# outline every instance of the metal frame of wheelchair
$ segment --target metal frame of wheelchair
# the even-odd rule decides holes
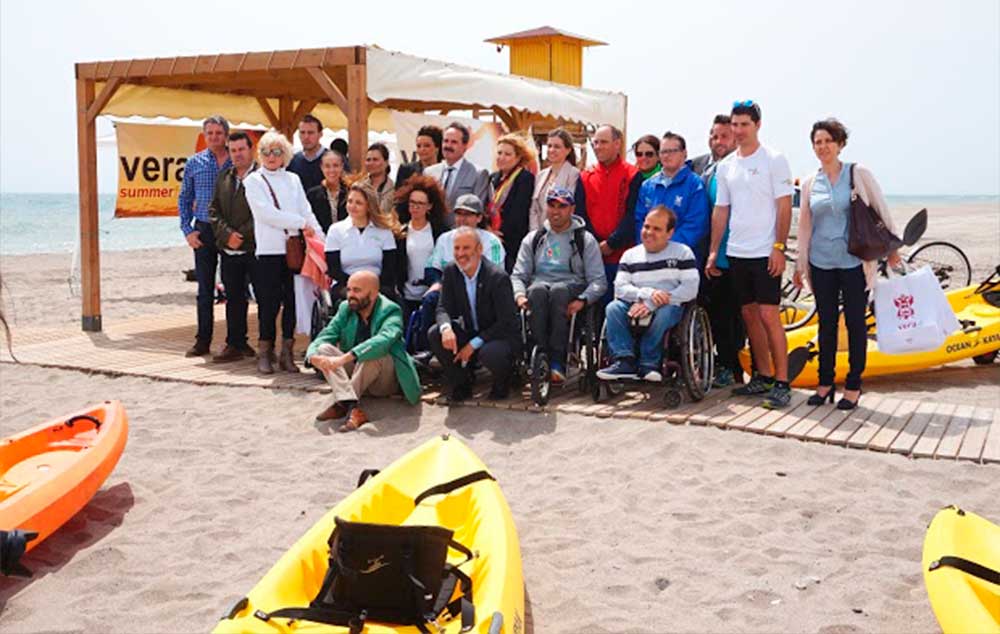
[[[584,395],[596,385],[597,357],[597,349],[594,334],[596,327],[596,305],[590,304],[570,318],[566,365],[566,381],[563,385],[567,385],[572,376],[577,376],[577,390]],[[530,385],[531,400],[540,407],[547,404],[553,387],[551,380],[551,365],[548,350],[533,339],[527,310],[523,309],[519,311],[522,349],[517,376],[525,383]],[[582,320],[577,319],[582,314]]]
[[[593,400],[597,403],[624,392],[627,385],[634,386],[644,385],[653,388],[664,387],[663,402],[665,407],[677,408],[683,401],[682,391],[686,393],[691,401],[701,401],[711,388],[714,372],[714,346],[708,314],[705,309],[694,302],[685,303],[682,319],[666,332],[663,339],[663,355],[660,369],[663,379],[662,383],[654,383],[638,379],[626,379],[606,380],[597,377],[591,389]],[[607,322],[605,321],[600,334],[597,357],[598,367],[606,367],[611,364],[606,333]],[[637,349],[645,327],[633,324],[632,329]]]

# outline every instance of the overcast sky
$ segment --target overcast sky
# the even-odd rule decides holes
[[[629,138],[672,130],[687,136],[691,157],[704,151],[711,116],[728,109],[734,99],[754,99],[763,105],[762,141],[787,155],[796,175],[808,174],[818,165],[807,140],[812,121],[832,115],[841,119],[853,133],[843,158],[868,164],[889,194],[1000,194],[1000,7],[998,0],[876,0],[815,3],[789,0],[656,2],[507,1],[498,3],[412,2],[191,2],[180,0],[159,3],[112,0],[79,3],[3,0],[0,4],[0,190],[7,192],[75,192],[77,184],[73,62],[364,44],[506,72],[508,52],[499,53],[483,39],[546,24],[608,42],[611,46],[588,49],[584,63],[584,86],[627,93]],[[115,190],[114,157],[101,153],[100,191]]]

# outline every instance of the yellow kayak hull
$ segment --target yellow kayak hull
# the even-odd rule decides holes
[[[1000,527],[973,513],[949,507],[940,511],[931,522],[924,541],[922,563],[925,585],[935,616],[945,634],[960,633],[1000,633],[1000,586],[948,566],[935,567],[933,563],[946,556],[960,557],[994,570],[1000,570]]]
[[[948,300],[958,319],[975,322],[975,327],[956,332],[947,338],[944,344],[934,351],[903,354],[887,354],[879,351],[875,340],[870,338],[868,342],[866,367],[863,376],[868,377],[906,373],[938,366],[1000,350],[1000,309],[985,302],[982,296],[974,293],[975,285],[946,293]],[[818,325],[803,327],[787,333],[788,351],[805,346],[816,349]],[[795,387],[813,387],[818,385],[818,357],[814,356],[792,382]],[[847,350],[839,350],[836,356],[835,382],[843,384],[849,368]],[[750,355],[748,347],[740,351],[740,361],[745,371],[750,372]]]
[[[246,597],[246,604],[218,623],[215,633],[348,632],[347,628],[275,617],[266,622],[253,615],[258,610],[268,613],[281,608],[307,606],[318,592],[328,567],[328,540],[334,528],[334,517],[349,521],[401,525],[441,526],[454,531],[454,539],[479,555],[459,568],[472,578],[476,621],[472,632],[484,634],[522,634],[524,630],[524,590],[520,549],[513,517],[497,482],[484,479],[443,495],[431,495],[415,507],[414,499],[429,488],[486,469],[478,457],[457,438],[444,436],[434,438],[408,453],[365,483],[327,513],[283,555]],[[364,630],[366,634],[396,632],[417,633],[418,629],[411,626],[390,626],[368,621]],[[440,622],[443,633],[454,634],[461,630],[461,618]],[[458,551],[450,550],[448,560],[455,565],[465,559]]]

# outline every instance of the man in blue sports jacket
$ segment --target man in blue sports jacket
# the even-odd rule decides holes
[[[705,260],[705,243],[710,227],[710,208],[702,179],[693,172],[687,161],[686,142],[682,136],[669,131],[663,135],[660,147],[660,159],[662,171],[646,180],[641,186],[635,208],[636,242],[640,241],[641,230],[647,213],[661,204],[675,212],[677,219],[677,225],[671,241],[685,244],[693,251],[700,266]]]

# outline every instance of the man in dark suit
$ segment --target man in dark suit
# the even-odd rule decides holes
[[[715,116],[710,130],[709,143],[710,152],[692,159],[691,168],[694,173],[702,177],[707,187],[708,180],[718,163],[735,149],[736,144],[733,135],[730,116],[726,114],[720,114]]]
[[[441,183],[446,195],[448,211],[446,215],[446,224],[450,227],[454,227],[454,216],[452,211],[459,196],[471,193],[476,195],[487,208],[490,196],[489,172],[464,158],[470,144],[471,134],[467,127],[457,122],[453,122],[444,130],[442,150],[444,161],[424,169],[425,174],[433,177]]]
[[[457,229],[454,244],[455,261],[446,266],[443,273],[441,293],[436,314],[437,323],[428,332],[431,349],[444,368],[450,402],[459,402],[471,396],[474,377],[469,366],[475,358],[491,372],[493,383],[489,398],[498,400],[508,397],[515,357],[520,345],[516,308],[510,279],[504,271],[482,258],[482,247],[475,229],[463,227]]]

